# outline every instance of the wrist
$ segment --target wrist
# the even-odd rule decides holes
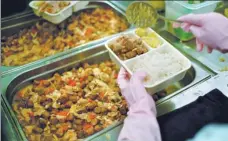
[[[156,116],[157,112],[156,110],[156,106],[154,101],[150,95],[147,96],[142,98],[136,101],[129,106],[129,110],[128,115],[137,113]]]

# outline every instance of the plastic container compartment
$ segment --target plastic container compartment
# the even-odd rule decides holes
[[[213,12],[215,9],[219,1],[206,1],[201,3],[195,4],[190,4],[186,1],[166,1],[166,10],[165,15],[167,18],[175,20],[176,19],[184,15],[192,13],[196,14],[200,14],[204,13]],[[187,41],[193,38],[195,37],[190,33],[185,32],[180,28],[178,28],[174,29],[171,22],[167,22],[166,25],[167,30],[171,33],[178,38],[183,41]]]
[[[153,94],[165,88],[171,84],[183,79],[183,78],[188,70],[191,66],[191,63],[189,59],[188,59],[183,55],[176,49],[170,44],[166,41],[160,36],[156,33],[155,33],[158,38],[162,41],[162,43],[159,47],[155,48],[152,48],[143,41],[146,46],[147,46],[149,50],[148,52],[130,59],[126,60],[122,60],[109,48],[109,44],[115,42],[118,37],[119,39],[119,36],[109,40],[110,41],[107,41],[105,45],[107,49],[109,52],[110,57],[112,61],[121,66],[122,66],[132,75],[133,73],[131,69],[137,60],[143,57],[151,57],[152,54],[156,52],[164,53],[165,52],[171,52],[180,58],[180,59],[183,63],[184,68],[180,71],[173,75],[160,80],[155,83],[150,85],[146,84],[144,85],[148,92],[148,93]],[[135,33],[135,30],[125,33],[128,35],[139,38]],[[151,72],[147,70],[149,69],[145,66],[140,69],[145,71],[148,73],[150,73]],[[151,32],[155,32],[152,29],[148,28],[147,30]]]
[[[185,75],[188,70],[191,66],[191,62],[183,55],[177,50],[173,47],[168,44],[165,43],[160,47],[155,50],[134,58],[125,62],[124,62],[126,66],[127,71],[131,74],[133,73],[132,70],[133,66],[135,65],[137,61],[142,59],[143,58],[149,61],[150,57],[152,57],[155,52],[164,53],[168,52],[173,54],[178,57],[181,61],[183,68],[183,69],[175,74],[169,76],[159,80],[152,84],[145,84],[145,86],[148,92],[151,94],[155,93],[169,86],[169,85],[174,83],[184,78]],[[145,65],[144,65],[142,61],[142,68],[138,69],[139,70],[143,70],[147,72],[149,74],[151,74],[151,72],[149,68]],[[166,67],[168,66],[164,66],[162,67]],[[154,77],[150,78],[153,79],[153,78]],[[151,64],[146,64],[149,65]]]
[[[34,13],[38,16],[40,16],[50,22],[55,24],[59,24],[60,23],[66,19],[70,16],[72,15],[73,11],[73,7],[76,1],[69,1],[70,3],[70,5],[69,5],[57,13],[53,14],[46,12],[39,13],[38,11],[38,7],[35,6],[36,3],[40,3],[44,1],[31,1],[29,4],[29,6],[33,9]]]
[[[109,51],[109,55],[112,61],[119,66],[122,66],[126,68],[123,63],[124,61],[125,60],[121,60],[109,47],[110,42],[111,43],[115,43],[117,39],[121,36],[125,35],[129,36],[133,38],[139,38],[135,33],[134,35],[134,31],[129,31],[131,32],[128,32],[119,36],[113,38],[107,41],[105,45],[108,51]],[[150,51],[152,48],[150,48],[144,41],[143,43],[148,50]]]

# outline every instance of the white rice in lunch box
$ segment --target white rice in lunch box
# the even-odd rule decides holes
[[[185,66],[184,62],[181,57],[176,54],[168,52],[154,52],[150,54],[146,54],[135,59],[130,68],[132,72],[133,71],[134,72],[138,70],[142,70],[146,72],[148,74],[147,78],[145,82],[146,85],[152,85],[156,83],[174,75],[175,74],[176,74],[185,68]]]

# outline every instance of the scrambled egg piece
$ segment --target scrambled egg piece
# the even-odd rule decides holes
[[[162,43],[161,42],[154,32],[151,32],[146,29],[140,28],[139,28],[135,30],[135,32],[138,36],[142,38],[143,41],[147,43],[150,47],[155,48],[160,47],[158,46]]]

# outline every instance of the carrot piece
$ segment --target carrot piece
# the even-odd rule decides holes
[[[86,80],[87,78],[87,76],[84,76],[79,79],[80,83]]]
[[[41,86],[45,85],[43,84],[49,80],[39,80],[39,85]]]
[[[106,93],[103,92],[99,93],[99,97],[103,99],[105,94]]]
[[[32,112],[28,112],[28,113],[30,117],[34,117],[34,113]]]
[[[88,102],[93,102],[93,100],[89,99],[88,98]]]
[[[89,115],[90,120],[91,119],[95,119],[96,118],[96,114],[92,113],[90,114]]]
[[[91,28],[87,28],[85,32],[86,37],[87,36],[89,36],[93,33],[93,29]]]
[[[118,73],[115,73],[114,78],[117,79],[118,77]]]
[[[64,132],[68,130],[68,126],[69,125],[65,124],[63,126],[62,124],[62,129]]]
[[[92,127],[92,125],[87,123],[83,125],[83,129],[84,131],[87,130]]]
[[[24,93],[21,91],[19,91],[18,94],[19,97],[22,98],[24,97]]]
[[[54,92],[55,89],[51,87],[50,86],[49,91],[50,93]]]
[[[69,41],[71,42],[68,42],[68,44],[70,47],[74,46],[74,42],[73,41]]]
[[[44,92],[46,95],[50,93],[54,92],[55,89],[51,87],[44,90],[46,91]]]
[[[61,111],[57,113],[56,114],[56,115],[63,116],[67,116],[69,112],[67,111]]]
[[[67,84],[71,86],[75,86],[76,85],[76,81],[72,79],[70,79]]]

